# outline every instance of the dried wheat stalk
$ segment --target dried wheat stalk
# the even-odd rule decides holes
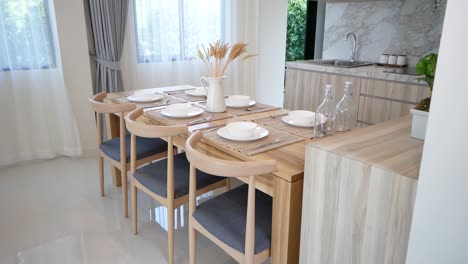
[[[228,66],[235,60],[239,58],[243,55],[242,60],[246,60],[257,55],[255,54],[247,54],[247,44],[242,42],[238,42],[231,46],[227,43],[218,40],[217,42],[209,43],[209,47],[207,48],[203,45],[197,48],[198,57],[208,66],[210,76],[217,77],[223,76]],[[226,56],[229,52],[229,54],[226,58]]]

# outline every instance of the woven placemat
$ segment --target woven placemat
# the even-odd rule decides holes
[[[184,89],[182,90],[170,91],[164,92],[165,94],[187,101],[193,102],[197,102],[206,101],[206,97],[202,96],[193,96],[186,94],[186,91],[194,90],[196,89]]]
[[[292,134],[308,139],[313,138],[314,128],[309,127],[307,128],[293,126],[285,123],[281,120],[282,117],[288,115],[286,114],[282,114],[278,115],[275,115],[262,118],[253,120],[257,123],[283,131]]]
[[[232,108],[228,107],[226,108],[226,112],[236,116],[240,116],[269,111],[280,109],[279,107],[272,106],[260,103],[257,102],[254,106],[241,108]],[[197,104],[199,104],[203,106],[205,106],[207,102],[201,102]],[[245,110],[248,109],[250,110]]]
[[[155,102],[145,103],[136,103],[137,108],[148,108],[153,107],[164,106],[177,103],[181,103],[185,102],[184,100],[177,98],[175,98],[165,94],[161,94],[164,96],[162,99]],[[113,98],[108,99],[116,103],[135,103],[127,99],[127,95],[123,97],[119,97]]]
[[[215,147],[218,145],[228,148],[246,155],[250,156],[295,143],[305,140],[303,138],[271,128],[264,127],[269,130],[269,135],[266,137],[258,140],[245,142],[239,141],[234,141],[222,138],[217,133],[218,129],[210,131],[204,133],[205,142]],[[280,141],[278,143],[266,145],[265,144],[272,142],[279,137]]]
[[[154,110],[145,112],[145,116],[146,116],[156,121],[166,125],[194,125],[224,119],[230,118],[234,117],[230,114],[225,112],[223,113],[210,113],[204,112],[200,115],[194,117],[188,118],[171,118],[163,115],[160,110]],[[209,120],[202,120],[189,124],[189,123],[198,119],[210,117],[213,117]]]

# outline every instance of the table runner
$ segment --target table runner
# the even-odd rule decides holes
[[[164,96],[162,99],[155,102],[145,103],[135,103],[136,104],[137,108],[146,108],[162,106],[178,103],[182,103],[185,102],[184,100],[177,98],[172,97],[168,95],[162,94]],[[134,103],[126,98],[128,97],[126,96],[122,97],[118,97],[108,99],[116,103]],[[167,104],[163,103],[169,100],[170,100]]]
[[[194,96],[189,95],[184,92],[188,91],[193,90],[195,89],[184,89],[180,90],[163,92],[166,94],[186,101],[195,102],[206,101],[206,97]]]
[[[282,114],[278,115],[275,115],[252,120],[263,125],[277,129],[285,132],[309,139],[314,137],[313,136],[314,128],[312,127],[304,128],[300,127],[296,127],[285,123],[281,120],[282,117],[288,115],[286,114]]]
[[[151,110],[153,111],[149,111],[145,112],[145,116],[146,116],[156,121],[166,125],[194,125],[223,119],[232,118],[233,116],[228,113],[210,113],[204,112],[200,115],[190,118],[172,118],[165,116],[161,113],[161,110]],[[189,124],[189,122],[194,121],[198,119],[209,117],[209,116],[213,116],[214,117],[209,120],[202,120],[198,122],[191,124]]]
[[[245,142],[237,141],[233,141],[220,137],[217,133],[218,129],[206,132],[204,132],[204,137],[206,142],[212,146],[221,145],[225,147],[249,156],[255,155],[264,152],[281,147],[302,141],[305,140],[304,139],[291,134],[268,127],[261,126],[269,130],[269,135],[266,137],[258,140]],[[258,148],[258,147],[273,141],[278,138],[281,140],[277,143]]]

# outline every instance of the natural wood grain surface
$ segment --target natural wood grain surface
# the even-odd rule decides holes
[[[405,260],[417,183],[415,179],[404,177],[395,173],[346,157],[341,156],[315,148],[309,147],[307,154],[306,176],[304,184],[300,262],[306,264],[319,264],[323,263],[336,264],[354,263],[359,264],[373,264],[377,263],[392,264],[403,264]]]
[[[339,264],[373,264],[377,263],[392,264],[404,264],[406,255],[423,145],[422,141],[410,138],[410,118],[406,117],[399,120],[387,122],[314,142],[307,147],[304,183],[301,240],[300,262],[306,264],[334,263]]]
[[[356,107],[359,103],[359,96],[361,84],[361,78],[332,74],[318,72],[293,69],[287,69],[286,75],[284,109],[295,110],[309,110],[315,112],[317,108],[324,99],[325,85],[330,84],[334,86],[334,98],[336,103],[341,99],[344,93],[344,82],[348,81],[352,82],[353,97]]]
[[[411,116],[406,116],[397,120],[388,121],[383,123],[356,130],[336,136],[314,141],[311,146],[342,156],[344,156],[373,165],[398,174],[418,180],[419,171],[419,167],[422,156],[424,141],[416,139],[410,137],[411,123]]]
[[[324,88],[326,84],[332,84],[335,91],[335,104],[343,97],[344,81],[352,81],[352,86],[354,102],[358,111],[358,126],[361,127],[399,118],[410,113],[410,109],[419,102],[419,101],[431,95],[428,87],[423,85],[409,84],[393,81],[388,81],[319,72],[288,68],[286,72],[285,98],[284,105],[285,109],[294,110],[301,109],[315,111],[319,105],[323,101],[324,93]]]
[[[377,80],[363,79],[361,85],[361,94],[359,102],[358,116],[358,120],[361,121],[374,124],[383,122],[389,120],[397,119],[402,116],[410,114],[410,110],[420,101],[425,98],[430,96],[429,87]]]

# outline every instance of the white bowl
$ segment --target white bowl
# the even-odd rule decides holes
[[[207,94],[206,89],[203,87],[197,87],[193,90],[189,90],[185,92],[189,95],[196,96],[206,96]]]
[[[250,100],[250,96],[242,95],[231,95],[227,98],[229,98],[229,101],[232,106],[246,106],[249,104]]]
[[[302,110],[295,110],[297,111],[292,111],[288,113],[288,117],[295,123],[300,124],[311,124],[315,122],[315,113],[310,111]]]
[[[188,113],[188,112],[191,108],[191,104],[189,103],[178,103],[176,104],[168,105],[166,109],[171,113],[175,115],[183,115]]]
[[[226,125],[226,127],[228,131],[232,136],[241,138],[253,136],[258,125],[252,122],[231,122]]]

